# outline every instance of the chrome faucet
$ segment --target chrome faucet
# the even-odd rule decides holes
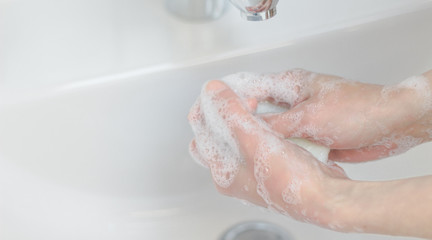
[[[278,0],[230,0],[230,2],[240,10],[242,18],[243,18],[249,21],[261,21],[272,18],[272,17],[276,15],[276,6],[278,2]]]
[[[226,10],[227,0],[165,0],[168,10],[180,17],[190,20],[206,20],[219,18]],[[271,18],[276,15],[276,6],[279,0],[229,0],[233,5],[240,10],[241,17],[249,21],[262,21]]]

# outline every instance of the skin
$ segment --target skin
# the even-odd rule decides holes
[[[415,140],[410,147],[431,140],[427,131],[432,128],[432,109],[423,104],[429,101],[430,96],[421,94],[415,89],[398,86],[390,87],[346,81],[338,77],[312,73],[305,71],[301,73],[310,76],[308,82],[295,90],[299,93],[296,101],[289,103],[277,103],[285,106],[289,105],[290,109],[283,113],[256,117],[253,112],[259,99],[250,98],[246,100],[242,99],[222,81],[211,81],[205,87],[201,95],[211,95],[210,107],[221,108],[216,102],[223,100],[226,104],[218,111],[225,111],[230,115],[240,116],[254,131],[247,131],[240,125],[227,125],[237,143],[237,147],[243,160],[231,184],[223,187],[216,183],[216,188],[223,194],[246,200],[260,206],[276,208],[280,213],[327,228],[343,232],[360,232],[428,238],[432,238],[432,176],[427,176],[393,181],[373,182],[353,181],[346,176],[341,168],[336,165],[325,165],[318,161],[310,154],[301,148],[285,140],[288,137],[302,137],[326,145],[332,149],[329,158],[335,161],[356,162],[374,160],[403,152],[406,148],[401,149],[399,140],[409,138]],[[199,141],[193,140],[190,147],[192,155],[211,169],[213,174],[218,170],[221,156],[208,157]],[[206,117],[207,109],[196,103],[189,115],[189,120],[196,134],[200,133],[195,129],[213,129]],[[269,142],[278,146],[277,150],[269,153],[265,158],[268,169],[264,178],[257,173],[257,148]],[[287,186],[300,180],[301,184],[295,193],[287,190]],[[257,192],[258,186],[264,187],[268,193],[268,199]],[[432,70],[423,75],[432,87]],[[293,122],[293,116],[301,115],[300,120]],[[329,85],[336,86],[329,91],[325,89]],[[288,195],[293,201],[288,201],[283,197]],[[228,123],[230,119],[222,118]],[[311,127],[316,130],[311,133]]]
[[[311,90],[301,94],[302,102],[295,104],[288,112],[263,117],[277,132],[283,133],[285,137],[295,136],[309,139],[332,148],[329,159],[344,162],[360,162],[387,157],[398,147],[394,142],[406,136],[410,136],[420,140],[419,144],[430,140],[429,135],[425,134],[430,125],[427,121],[432,118],[432,111],[424,113],[423,107],[421,103],[426,101],[414,90],[405,88],[394,88],[384,99],[382,92],[386,86],[343,81],[340,77],[319,74],[315,77],[310,85],[305,87]],[[322,86],[329,83],[341,81],[335,89],[322,93]],[[300,112],[303,114],[301,121],[293,124],[290,117]],[[307,126],[311,126],[318,130],[312,136],[302,129]],[[424,74],[431,80],[432,70]],[[382,141],[394,135],[393,141]]]

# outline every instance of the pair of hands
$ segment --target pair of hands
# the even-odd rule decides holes
[[[300,220],[341,231],[380,231],[350,224],[346,217],[350,208],[347,203],[355,188],[342,169],[332,162],[328,164],[319,163],[311,154],[284,139],[291,137],[301,137],[331,147],[329,159],[338,162],[358,162],[378,159],[403,152],[414,146],[429,140],[431,90],[427,78],[432,76],[430,72],[421,77],[412,78],[396,86],[386,86],[347,81],[339,77],[313,73],[302,70],[294,70],[278,74],[257,75],[244,73],[230,76],[221,81],[211,81],[206,84],[199,98],[190,111],[189,120],[196,136],[190,146],[191,154],[201,163],[210,169],[217,188],[223,194],[246,200],[255,204],[272,209]],[[274,114],[258,115],[254,113],[259,101],[270,101],[289,108],[286,112]],[[392,234],[391,230],[381,231]]]

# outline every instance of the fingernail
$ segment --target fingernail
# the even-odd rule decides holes
[[[227,87],[226,86],[223,82],[215,80],[208,82],[206,88],[207,90],[212,91],[218,91],[223,90]]]

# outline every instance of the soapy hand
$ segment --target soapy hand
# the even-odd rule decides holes
[[[275,131],[283,134],[286,138],[291,137],[305,138],[332,148],[328,159],[336,161],[358,162],[379,159],[404,152],[412,147],[429,140],[428,130],[423,127],[425,119],[429,119],[428,113],[431,108],[431,89],[425,77],[413,77],[395,86],[385,86],[349,81],[339,77],[313,73],[302,70],[294,70],[278,74],[255,74],[245,73],[230,75],[227,80],[239,89],[246,89],[250,101],[258,101],[268,100],[289,108],[286,112],[262,116]],[[267,85],[271,83],[275,86],[267,90],[263,85]],[[282,92],[278,88],[282,89],[287,92]]]
[[[308,152],[293,143],[286,141],[284,137],[268,128],[267,124],[258,117],[251,113],[254,104],[239,98],[225,83],[218,81],[212,81],[206,85],[197,101],[189,114],[189,119],[196,137],[191,144],[191,152],[195,159],[210,169],[215,183],[219,191],[227,195],[233,196],[293,217],[297,219],[310,222],[327,227],[337,224],[333,215],[334,199],[331,195],[337,192],[339,179],[346,179],[344,171],[335,165],[326,165],[318,161]]]
[[[382,86],[347,81],[339,77],[317,74],[301,70],[296,70],[277,74],[260,74],[242,73],[229,76],[220,81],[208,82],[192,109],[188,117],[196,137],[190,145],[190,150],[195,159],[210,170],[218,190],[224,194],[245,200],[295,218],[338,231],[351,231],[432,238],[432,208],[430,203],[432,199],[432,176],[428,176],[391,181],[375,182],[350,181],[338,166],[330,162],[326,164],[320,162],[302,148],[285,139],[289,137],[303,137],[331,147],[330,158],[340,161],[365,161],[398,153],[432,138],[432,108],[431,91],[432,71],[418,77],[411,78],[395,86]],[[258,102],[268,101],[289,109],[282,113],[260,115],[255,112]]]

